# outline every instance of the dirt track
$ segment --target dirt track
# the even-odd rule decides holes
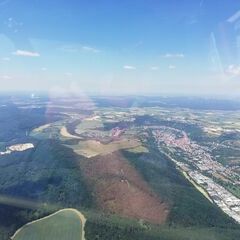
[[[151,223],[160,224],[166,220],[168,213],[168,206],[159,199],[151,190],[148,185],[137,172],[120,153],[115,153],[117,152],[103,156],[99,156],[91,158],[82,163],[82,168],[85,174],[87,180],[92,187],[96,197],[99,207],[104,209],[105,211],[118,214],[124,216],[138,219],[142,219]]]

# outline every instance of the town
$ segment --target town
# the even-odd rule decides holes
[[[217,205],[227,214],[238,222],[240,223],[240,199],[235,196],[234,195],[212,179],[211,176],[218,176],[222,178],[227,180],[234,185],[240,185],[239,175],[235,172],[225,167],[220,163],[214,160],[211,155],[207,151],[207,149],[190,140],[185,132],[174,128],[166,127],[158,127],[152,131],[154,137],[159,147],[160,151],[165,151],[164,153],[177,165],[179,169],[187,175],[195,184],[203,189],[207,194],[212,201]],[[180,158],[181,152],[184,156],[184,158]]]

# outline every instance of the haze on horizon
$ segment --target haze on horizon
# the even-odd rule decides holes
[[[218,95],[239,96],[240,82],[240,3],[233,0],[212,1],[198,0],[187,0],[183,1],[171,0],[167,1],[145,0],[100,1],[74,0],[67,1],[59,0],[46,1],[8,0],[0,0],[0,73],[1,91],[74,91],[104,94],[155,94],[159,93],[170,94],[197,95]]]

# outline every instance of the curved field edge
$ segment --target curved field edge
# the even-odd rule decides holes
[[[13,240],[30,240],[35,239],[33,240],[41,239],[44,235],[44,239],[55,240],[53,239],[59,240],[64,239],[75,240],[85,240],[85,234],[84,230],[86,219],[82,213],[75,209],[69,208],[65,208],[67,209],[62,209],[54,213],[47,216],[34,221],[30,222],[19,228],[11,238]],[[78,227],[77,218],[79,221],[79,230]],[[68,224],[66,224],[67,222],[68,220]],[[67,232],[64,231],[67,230]]]

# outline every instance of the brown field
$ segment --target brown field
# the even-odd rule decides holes
[[[118,214],[122,216],[138,219],[141,219],[151,223],[158,224],[164,223],[168,215],[168,208],[167,204],[163,202],[152,192],[147,183],[143,180],[139,174],[120,153],[116,152],[107,155],[94,157],[81,162],[81,167],[89,184],[93,189],[99,208],[111,213]]]

